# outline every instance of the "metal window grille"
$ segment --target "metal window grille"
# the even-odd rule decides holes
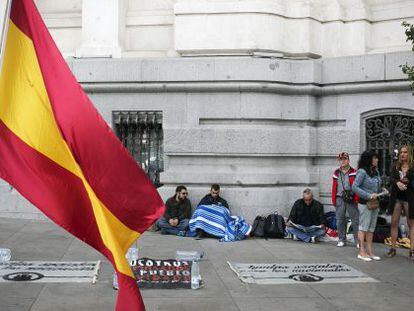
[[[163,154],[163,141],[162,118],[162,112],[154,111],[113,111],[113,120],[115,133],[137,162],[147,174],[157,188],[161,186],[160,179],[160,172],[162,172],[164,167]]]
[[[375,150],[379,155],[379,170],[386,184],[389,184],[389,176],[391,165],[398,155],[398,149],[401,145],[408,144],[414,145],[414,117],[399,115],[385,115],[371,118],[366,120],[366,135],[367,149]]]

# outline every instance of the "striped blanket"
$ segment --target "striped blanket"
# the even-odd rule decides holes
[[[196,209],[189,223],[190,231],[194,232],[196,229],[200,229],[221,239],[219,241],[236,241],[244,239],[248,234],[249,236],[252,227],[241,217],[237,216],[232,216],[227,208],[219,205],[199,205]]]

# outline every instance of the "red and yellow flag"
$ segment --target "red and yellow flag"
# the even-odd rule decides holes
[[[163,213],[164,205],[156,190],[147,177],[100,116],[72,74],[51,37],[32,0],[13,0],[0,79],[0,177],[8,182],[56,223],[106,256],[112,263],[118,273],[119,289],[116,310],[145,310],[143,302],[125,255],[132,243]]]

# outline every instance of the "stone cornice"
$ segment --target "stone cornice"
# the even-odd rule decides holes
[[[379,5],[369,1],[343,1],[333,0],[303,1],[297,4],[290,0],[287,6],[285,0],[265,0],[237,1],[213,2],[200,0],[195,2],[179,1],[174,5],[174,13],[176,16],[183,15],[192,15],[207,14],[211,15],[220,14],[260,14],[273,15],[288,19],[306,19],[313,20],[320,23],[339,22],[347,23],[351,22],[364,21],[369,23],[386,21],[407,18],[412,18],[414,15],[414,4],[410,5],[407,1],[391,1],[385,2]],[[388,14],[384,14],[382,8],[385,4]],[[401,12],[404,8],[405,17],[401,17]]]
[[[90,92],[150,92],[254,92],[288,94],[308,94],[313,95],[394,91],[409,91],[409,84],[406,76],[401,71],[400,65],[405,63],[414,64],[414,53],[410,52],[400,53],[377,54],[357,56],[298,61],[276,58],[237,57],[181,58],[135,59],[68,59],[68,63],[78,81]]]
[[[390,81],[388,82],[366,83],[355,84],[355,83],[331,85],[324,85],[324,86],[308,84],[287,84],[263,82],[197,82],[151,83],[82,83],[84,90],[89,93],[160,93],[165,92],[169,93],[180,92],[246,92],[269,93],[288,95],[300,95],[323,96],[342,94],[367,93],[380,92],[387,92],[410,91],[409,81]]]

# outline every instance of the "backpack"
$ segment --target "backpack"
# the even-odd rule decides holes
[[[373,237],[373,242],[380,243],[384,243],[384,240],[390,236],[391,234],[391,225],[386,222],[388,221],[384,218],[380,216],[377,217],[377,222],[375,230]]]
[[[266,218],[265,216],[257,216],[255,219],[252,227],[251,236],[258,237],[265,237],[264,228]]]
[[[336,217],[336,213],[334,211],[330,211],[330,212],[325,213],[325,218],[327,223],[327,227],[333,229],[333,230],[337,230]]]
[[[280,239],[284,238],[286,225],[283,217],[276,212],[265,216],[257,216],[255,219],[252,230],[252,235],[256,237],[272,238],[276,238]]]

